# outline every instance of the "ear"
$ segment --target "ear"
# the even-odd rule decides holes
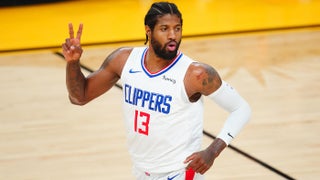
[[[151,34],[151,30],[149,26],[147,25],[145,25],[145,30],[146,34],[150,39]]]

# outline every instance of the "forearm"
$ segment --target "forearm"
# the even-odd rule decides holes
[[[216,138],[207,148],[207,150],[211,153],[209,154],[213,155],[214,159],[219,156],[219,155],[227,146],[227,145],[222,139],[218,138]]]
[[[218,135],[218,138],[222,139],[228,144],[236,137],[246,124],[249,120],[251,114],[251,110],[250,107],[246,101],[242,99],[241,105],[235,110],[230,113],[226,121],[225,122],[223,127]]]
[[[86,79],[81,70],[79,63],[79,61],[69,61],[68,63],[67,61],[66,72],[66,83],[69,95],[70,100],[73,104],[82,105],[84,104],[85,90]]]
[[[217,104],[230,113],[221,131],[218,136],[218,138],[222,139],[226,144],[229,144],[236,136],[241,130],[247,122],[248,122],[251,115],[251,109],[249,105],[236,91],[236,90],[229,85],[225,82],[223,80],[223,82],[220,88],[212,94],[208,96],[214,100]]]

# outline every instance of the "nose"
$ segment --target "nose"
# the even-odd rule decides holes
[[[176,38],[176,33],[174,29],[171,29],[168,34],[168,39],[173,40],[177,39]]]

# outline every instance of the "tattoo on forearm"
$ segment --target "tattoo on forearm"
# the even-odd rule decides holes
[[[69,64],[67,68],[68,68],[67,73],[67,85],[69,93],[72,97],[80,97],[82,96],[84,92],[84,88],[85,82],[84,83],[85,78],[80,69],[79,65],[75,64]]]

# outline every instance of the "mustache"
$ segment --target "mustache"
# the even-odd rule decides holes
[[[178,43],[178,42],[174,40],[172,40],[168,42],[164,45],[168,45],[174,43],[176,46]]]

